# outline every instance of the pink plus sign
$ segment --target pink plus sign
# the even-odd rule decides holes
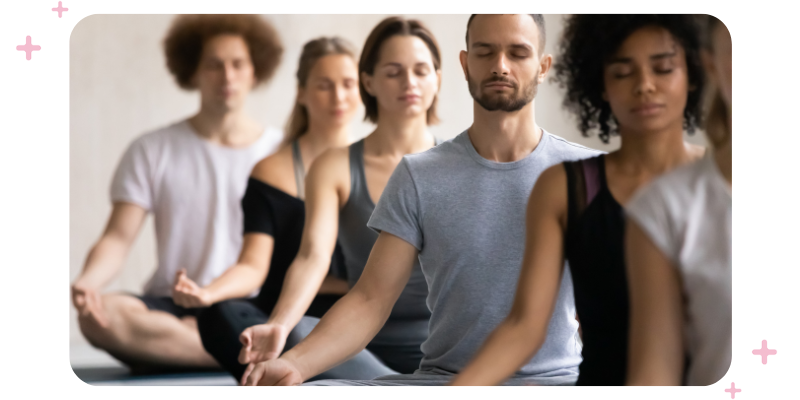
[[[756,349],[752,351],[752,354],[756,355],[760,355],[762,359],[762,364],[767,364],[767,357],[770,355],[775,355],[777,354],[777,350],[773,349],[768,349],[766,340],[762,340],[762,345],[761,349]]]
[[[24,45],[19,45],[15,48],[19,51],[25,51],[26,53],[26,59],[31,61],[31,57],[32,51],[39,51],[42,47],[38,45],[32,45],[30,36],[26,36],[26,44]]]
[[[62,7],[62,3],[60,0],[58,3],[58,8],[54,8],[50,9],[53,11],[57,11],[59,15],[59,18],[63,17],[62,16],[62,12],[70,10],[68,8],[64,8]]]
[[[726,389],[723,391],[728,392],[731,394],[731,399],[735,399],[735,397],[736,393],[740,392],[743,390],[735,388],[735,383],[732,382],[731,387],[730,389]]]

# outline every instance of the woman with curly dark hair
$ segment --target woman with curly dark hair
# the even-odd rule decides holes
[[[625,385],[628,339],[628,293],[623,253],[624,221],[623,208],[636,190],[658,175],[699,158],[705,149],[683,142],[684,129],[692,131],[699,121],[700,95],[704,81],[699,55],[699,35],[695,17],[687,15],[574,15],[567,20],[556,70],[557,78],[567,90],[565,105],[579,116],[581,131],[586,134],[596,131],[605,143],[613,133],[621,137],[621,148],[609,154],[554,166],[542,173],[531,193],[527,215],[526,249],[515,300],[509,315],[489,337],[477,355],[456,381],[471,384],[496,384],[502,382],[530,358],[544,342],[562,275],[571,272],[578,316],[581,322],[583,346],[578,385]]]
[[[708,28],[705,35],[708,47],[704,53],[704,63],[713,86],[704,129],[713,147],[703,159],[659,177],[631,201],[627,209],[626,257],[630,286],[631,308],[631,328],[628,385],[678,385],[684,382],[688,385],[710,385],[720,380],[728,372],[732,356],[732,139],[731,135],[732,85],[732,46],[730,33],[723,23],[712,16],[707,16]]]
[[[78,311],[80,328],[91,344],[105,350],[134,369],[149,369],[153,367],[213,367],[218,364],[203,348],[196,324],[198,309],[175,303],[171,296],[176,273],[183,269],[188,277],[202,285],[208,284],[235,262],[242,243],[241,229],[242,213],[239,204],[244,194],[248,175],[257,162],[274,151],[282,138],[277,130],[265,128],[245,113],[245,102],[253,87],[268,80],[280,61],[282,47],[276,32],[266,20],[256,15],[184,15],[176,18],[164,41],[167,66],[181,88],[199,91],[200,109],[195,115],[137,138],[122,157],[111,186],[112,211],[105,231],[88,255],[83,271],[72,287],[73,302]],[[158,252],[156,269],[140,296],[119,293],[99,294],[120,269],[149,212],[154,216]]]

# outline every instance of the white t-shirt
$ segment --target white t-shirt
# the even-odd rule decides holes
[[[281,132],[270,127],[251,145],[241,148],[232,148],[214,144],[198,136],[189,123],[185,120],[141,136],[132,142],[117,167],[110,190],[112,202],[126,202],[135,204],[153,213],[155,226],[158,256],[157,269],[144,288],[145,295],[170,296],[176,272],[182,268],[186,268],[188,277],[203,287],[236,262],[241,247],[243,235],[243,215],[240,204],[251,170],[257,162],[275,151],[282,138]]]
[[[683,286],[684,308],[684,338],[690,363],[687,378],[688,385],[710,385],[721,379],[728,370],[731,360],[731,267],[732,263],[731,242],[732,204],[731,190],[709,152],[705,157],[690,165],[681,167],[659,178],[636,195],[626,208],[627,215],[640,226],[651,240],[680,271]]]

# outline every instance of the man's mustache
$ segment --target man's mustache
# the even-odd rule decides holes
[[[518,88],[518,84],[514,81],[508,78],[500,76],[496,76],[491,78],[487,79],[482,82],[482,86],[484,86],[488,84],[498,82],[505,83],[510,85],[514,88]]]

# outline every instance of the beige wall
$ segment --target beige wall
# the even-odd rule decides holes
[[[80,271],[87,252],[101,233],[111,208],[108,192],[112,174],[125,147],[139,134],[191,115],[198,107],[198,95],[179,90],[166,70],[161,42],[173,15],[93,15],[82,20],[72,32],[70,50],[70,275],[73,280]],[[307,40],[324,35],[340,35],[361,47],[369,32],[385,15],[268,15],[269,19],[281,34],[285,49],[284,59],[273,80],[253,94],[248,104],[249,113],[266,125],[282,127],[290,111],[295,90],[294,72],[301,47]],[[439,100],[440,125],[430,128],[440,138],[451,138],[469,126],[472,118],[472,103],[458,60],[458,52],[464,48],[464,35],[468,15],[412,15],[427,24],[439,41],[443,56],[443,80]],[[597,138],[581,138],[572,119],[561,108],[561,92],[549,81],[539,88],[536,107],[537,122],[547,130],[588,146],[608,150],[616,146],[603,146]],[[152,221],[149,217],[120,275],[109,289],[138,293],[155,267],[155,242]],[[548,40],[546,50],[553,52],[560,33],[562,16],[549,14],[546,18]],[[372,125],[361,122],[359,117],[353,124],[353,136],[360,137],[370,132]],[[71,310],[71,343],[83,341],[75,323],[75,311]],[[699,135],[694,141],[702,141]]]

